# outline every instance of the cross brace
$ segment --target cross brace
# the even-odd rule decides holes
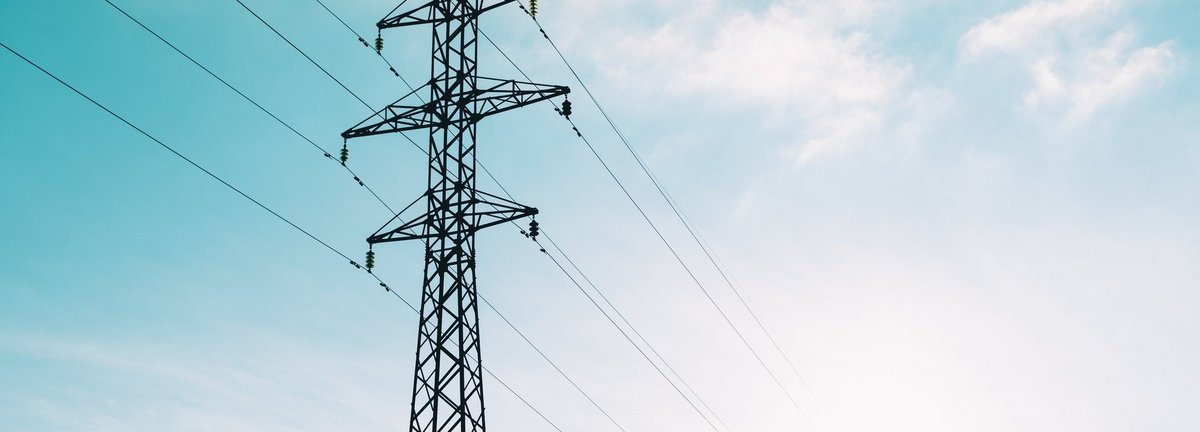
[[[538,210],[491,194],[476,190],[474,198],[457,202],[444,202],[420,215],[406,221],[401,221],[399,213],[367,239],[369,244],[433,238],[442,235],[458,236],[465,234],[472,234],[482,229],[538,214]],[[421,229],[427,226],[453,226],[469,227],[453,231],[439,233]],[[478,211],[474,209],[481,204],[492,210]],[[454,221],[464,222],[470,220],[472,224],[452,224],[446,222]],[[438,195],[432,189],[426,195]]]
[[[375,113],[376,114],[342,133],[342,137],[346,139],[404,131],[446,126],[453,121],[439,116],[443,113],[452,112],[449,108],[458,108],[474,105],[470,119],[474,123],[486,117],[570,93],[569,87],[510,80],[503,80],[480,77],[478,81],[478,88],[448,95],[448,99],[441,99],[424,103],[420,105],[407,105],[403,103],[407,96]],[[430,85],[427,84],[408,94],[413,95]],[[370,122],[381,117],[382,121]]]

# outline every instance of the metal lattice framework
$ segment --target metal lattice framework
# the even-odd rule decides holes
[[[538,210],[476,190],[476,125],[482,118],[569,93],[568,87],[478,77],[477,65],[478,19],[482,13],[515,1],[435,0],[400,14],[395,10],[376,25],[381,29],[415,25],[432,25],[431,78],[428,83],[342,134],[345,139],[425,128],[429,128],[429,163],[426,213],[405,220],[398,214],[367,240],[371,243],[423,239],[426,250],[410,428],[410,432],[483,432],[485,428],[483,387],[475,263],[475,233],[483,228],[537,214]],[[427,89],[429,96],[428,103],[405,104],[406,98]]]

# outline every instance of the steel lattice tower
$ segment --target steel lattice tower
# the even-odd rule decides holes
[[[484,432],[485,422],[475,263],[475,233],[481,229],[537,214],[537,210],[476,189],[476,124],[485,117],[569,93],[568,87],[479,77],[477,66],[479,15],[515,0],[433,0],[403,13],[398,6],[376,25],[380,29],[417,25],[432,25],[431,78],[427,83],[342,134],[344,139],[429,128],[429,165],[425,213],[408,219],[398,214],[367,240],[369,244],[419,239],[425,242],[425,261],[410,428],[410,432]],[[423,89],[428,89],[428,103],[405,102]]]

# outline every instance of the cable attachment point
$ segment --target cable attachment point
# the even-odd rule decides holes
[[[539,234],[539,225],[536,220],[532,220],[529,224],[528,237],[532,240],[536,242]]]
[[[340,152],[340,161],[342,165],[345,165],[349,158],[349,151],[345,140],[343,146]]]
[[[373,251],[369,249],[365,257],[365,266],[369,273],[375,266],[375,255]]]
[[[377,33],[377,37],[375,40],[375,44],[374,48],[377,52],[377,53],[381,54],[384,44],[383,37],[382,39],[381,33]]]
[[[560,114],[569,119],[572,114],[572,103],[568,100],[564,99],[561,106],[561,109],[559,110]]]

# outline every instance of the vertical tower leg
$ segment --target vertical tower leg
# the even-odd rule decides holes
[[[430,128],[428,194],[428,220],[422,229],[426,239],[426,257],[410,430],[414,432],[484,432],[485,426],[475,267],[476,193],[475,133],[476,129],[475,102],[463,96],[476,88],[477,20],[478,0],[435,1],[431,13],[439,21],[433,27],[433,48],[431,97],[442,125]]]

